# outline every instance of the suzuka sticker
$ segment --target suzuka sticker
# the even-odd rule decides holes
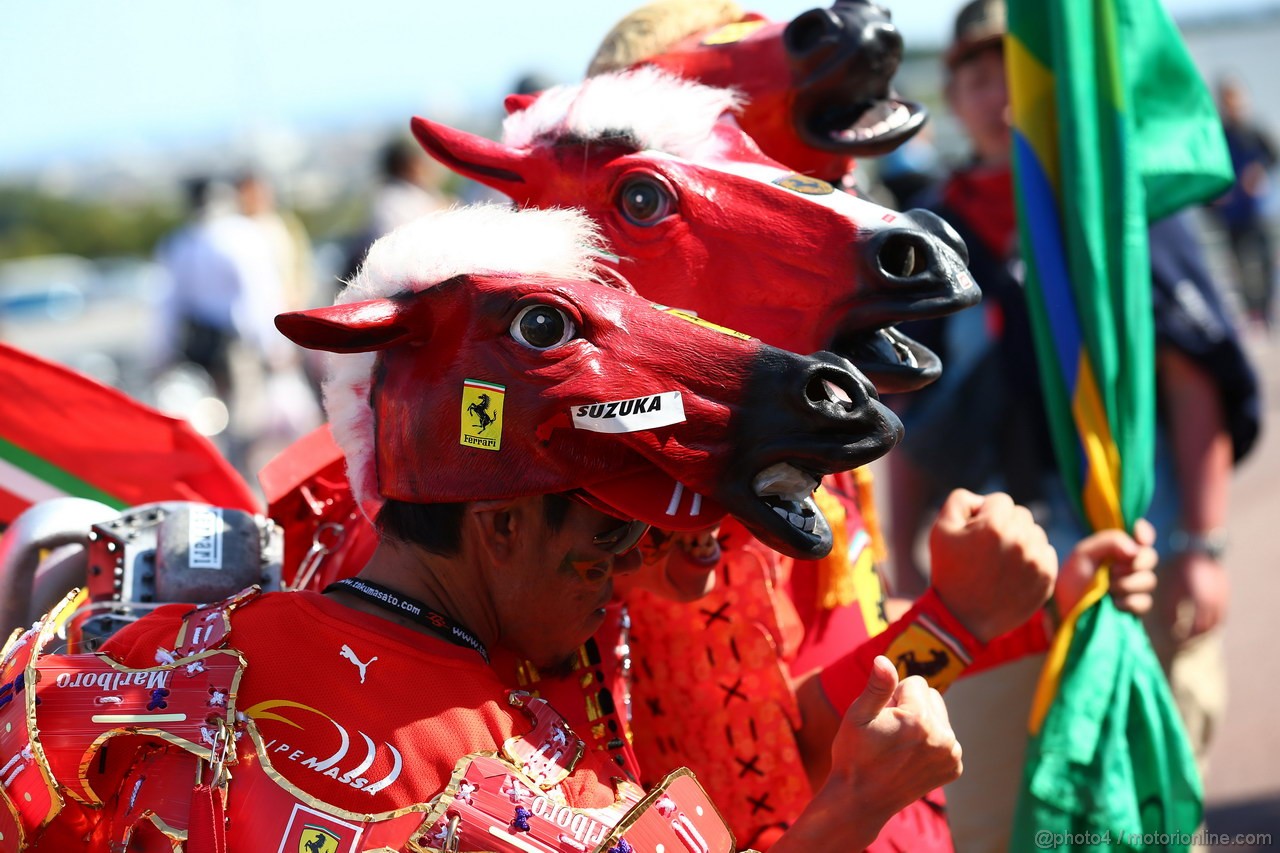
[[[820,179],[807,176],[796,173],[793,173],[774,180],[773,183],[788,190],[807,195],[827,195],[834,192],[833,185]]]
[[[571,415],[574,428],[603,433],[619,434],[647,430],[681,423],[686,421],[681,392],[673,391],[653,395],[618,401],[592,403],[571,407]]]
[[[218,570],[223,568],[222,549],[223,515],[222,509],[209,507],[192,507],[190,511],[188,539],[189,543],[188,563],[191,568],[213,569]]]
[[[467,378],[464,382],[461,406],[461,422],[460,445],[496,451],[500,449],[503,424],[503,414],[505,386]]]

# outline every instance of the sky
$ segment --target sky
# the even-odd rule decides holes
[[[355,127],[417,112],[447,119],[498,104],[520,74],[536,70],[561,83],[579,78],[597,42],[616,20],[641,3],[637,0],[368,0],[322,4],[308,0],[41,0],[8,4],[0,24],[0,172],[21,171],[95,155],[204,143],[239,133]],[[946,40],[958,0],[886,0],[909,45],[938,45]],[[1166,0],[1175,15],[1275,6],[1278,0]],[[782,21],[819,4],[818,0],[763,0],[742,5]]]

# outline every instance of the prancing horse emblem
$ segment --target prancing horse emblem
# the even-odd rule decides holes
[[[368,662],[361,662],[356,656],[354,652],[348,645],[345,644],[341,647],[340,656],[356,665],[360,673],[360,680],[362,684],[365,682],[366,672],[368,666],[379,658],[376,656],[372,657]]]
[[[341,838],[323,827],[310,824],[306,824],[298,845],[298,853],[336,853]],[[314,833],[313,837],[307,838],[308,833]]]
[[[467,406],[467,411],[476,418],[476,426],[479,433],[483,433],[496,419],[490,414],[489,409],[491,399],[488,394],[480,393],[476,401]]]
[[[918,660],[914,650],[909,650],[897,656],[897,661],[900,671],[904,671],[909,675],[918,675],[927,679],[943,671],[950,664],[950,657],[946,652],[939,649],[932,649],[930,658],[926,660]]]
[[[781,187],[806,195],[827,195],[834,193],[834,186],[825,181],[796,173],[793,173],[774,180],[773,183]]]

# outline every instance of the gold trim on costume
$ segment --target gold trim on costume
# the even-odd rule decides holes
[[[169,840],[171,847],[171,853],[183,853],[188,837],[188,832],[171,827],[150,809],[146,809],[141,814],[138,819],[129,825],[122,838],[122,842],[127,848],[136,829],[145,822],[149,822],[163,835]]]
[[[23,823],[15,805],[9,797],[5,788],[0,785],[0,802],[3,802],[8,809],[13,819],[18,837],[18,842],[16,850],[23,850],[26,841]],[[8,843],[9,839],[5,838],[0,840]]]
[[[8,654],[19,638],[25,633],[25,629],[20,627],[14,629],[10,634],[3,645],[0,649],[0,662],[7,658]]]
[[[490,758],[508,768],[516,780],[531,791],[540,790],[538,785],[521,769],[504,756],[495,752],[484,751],[470,754],[458,760],[450,779],[444,790],[431,801],[431,807],[408,849],[416,853],[447,853],[442,848],[420,845],[416,845],[416,839],[445,815],[456,797],[460,784],[474,760],[481,758]],[[633,788],[632,795],[643,794],[642,789],[621,777],[612,777],[615,801],[608,806],[597,808],[574,808],[565,802],[563,793],[558,787],[540,794],[556,802],[557,807],[567,808],[570,812],[606,825],[616,817],[616,810],[627,803],[626,789]]]
[[[570,737],[577,743],[567,767],[546,762],[556,768],[556,773],[544,783],[535,783],[533,787],[547,792],[571,776],[585,752],[586,746],[585,741],[575,733],[567,721],[544,700],[539,699],[550,714],[556,718],[548,724],[553,729],[559,727],[566,736],[566,744]],[[508,704],[521,710],[531,721],[535,730],[539,722],[539,714],[528,705],[529,700],[535,698],[523,691],[509,691],[508,696]],[[523,767],[521,756],[514,749],[515,745],[522,742],[533,744],[525,735],[516,735],[505,740],[502,745],[501,750],[506,759],[512,763]]]
[[[212,610],[219,613],[223,619],[223,638],[221,642],[225,642],[229,636],[231,629],[230,613],[246,601],[260,594],[262,588],[258,585],[254,584],[221,601],[215,603],[216,606],[197,607],[183,617],[175,640],[174,651],[182,647],[185,641],[186,630],[192,616],[198,613],[206,613]]]
[[[120,735],[143,735],[156,737],[205,761],[210,761],[212,757],[212,748],[188,740],[159,728],[127,726],[115,728],[105,731],[93,740],[82,756],[78,769],[78,779],[83,790],[89,794],[91,799],[85,801],[72,789],[63,789],[75,800],[89,806],[99,806],[104,802],[88,782],[88,769],[107,740]],[[104,654],[96,655],[119,672],[131,673],[159,671],[174,671],[196,661],[220,655],[231,655],[238,662],[227,696],[225,719],[234,722],[236,692],[246,664],[239,652],[228,649],[209,649],[162,666],[135,669],[127,667]]]
[[[41,621],[24,672],[25,687],[24,692],[24,706],[28,738],[34,761],[49,790],[51,798],[50,810],[37,827],[38,831],[47,826],[64,807],[65,802],[61,794],[61,788],[54,778],[42,745],[39,741],[39,732],[36,721],[36,703],[39,672],[36,666],[40,653],[52,638],[65,610],[70,607],[79,593],[79,588],[68,593]]]
[[[693,772],[688,767],[680,767],[668,774],[636,804],[631,808],[597,846],[597,851],[605,851],[616,844],[617,840],[629,830],[665,793],[668,788],[680,777],[689,777],[696,786],[705,793]],[[711,798],[707,796],[708,803],[729,836],[732,850],[737,850],[736,841],[731,827]]]

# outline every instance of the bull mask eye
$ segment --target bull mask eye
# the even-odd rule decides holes
[[[573,339],[576,333],[576,327],[572,319],[561,309],[550,305],[538,304],[523,308],[512,321],[509,331],[515,340],[523,345],[536,350],[548,350],[561,345]]]
[[[650,177],[635,177],[624,182],[618,194],[618,205],[624,217],[634,225],[645,227],[655,225],[670,215],[674,207],[674,201],[669,191],[658,181]]]

